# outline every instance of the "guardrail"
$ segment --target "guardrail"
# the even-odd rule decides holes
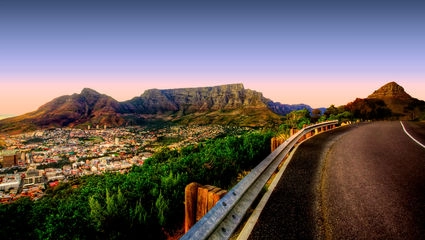
[[[281,162],[294,146],[305,134],[310,134],[313,130],[329,126],[333,126],[337,124],[337,120],[308,126],[293,135],[268,156],[234,187],[202,218],[180,239],[185,240],[194,239],[198,240],[203,239],[229,239],[242,220],[249,207],[250,207]]]

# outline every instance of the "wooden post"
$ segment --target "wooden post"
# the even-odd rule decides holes
[[[211,208],[213,208],[217,201],[216,202],[214,197],[221,189],[219,188],[215,188],[217,187],[209,186],[211,187],[208,192],[208,198],[207,211],[211,210]]]
[[[197,183],[191,183],[185,187],[185,233],[198,221],[227,193],[227,191],[213,186],[207,185],[203,186]]]
[[[208,203],[208,189],[204,187],[198,187],[198,191],[196,213],[196,221],[198,221],[207,213]]]
[[[184,226],[185,228],[185,232],[187,232],[196,222],[196,216],[197,196],[199,184],[197,183],[191,183],[186,186],[185,191],[185,222]]]

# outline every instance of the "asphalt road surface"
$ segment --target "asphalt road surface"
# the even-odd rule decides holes
[[[299,147],[271,196],[251,234],[249,239],[425,239],[425,148],[411,139],[404,131],[399,121],[383,122],[363,123],[339,128],[316,136],[304,142]],[[407,132],[421,143],[425,145],[425,124],[417,123],[403,122]]]

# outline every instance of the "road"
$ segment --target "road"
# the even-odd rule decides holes
[[[400,122],[383,122],[363,123],[340,128],[316,136],[304,142],[299,147],[271,196],[251,234],[249,239],[425,239],[425,148],[414,141],[404,132]],[[425,144],[425,124],[404,122],[407,132],[421,143]]]

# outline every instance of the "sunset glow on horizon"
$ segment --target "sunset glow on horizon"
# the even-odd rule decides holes
[[[38,1],[18,0],[0,4],[0,87],[0,115],[7,114],[19,115],[32,111],[59,96],[80,93],[83,88],[90,88],[121,101],[129,100],[152,88],[162,89],[215,86],[225,84],[242,83],[246,88],[262,92],[265,97],[277,102],[288,104],[304,103],[316,108],[343,105],[358,98],[365,98],[387,82],[396,81],[412,97],[425,100],[425,8],[423,3],[418,1],[387,2],[369,1],[346,2],[336,1],[303,1],[298,3],[277,1],[165,1],[154,3],[143,1],[64,1],[42,0]]]

